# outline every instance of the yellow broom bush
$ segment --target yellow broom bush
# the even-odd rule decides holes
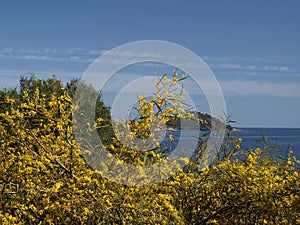
[[[241,148],[242,140],[230,136],[226,141],[226,148],[213,165],[200,170],[197,160],[188,160],[187,165],[171,177],[160,182],[144,186],[132,186],[111,181],[92,168],[86,161],[73,134],[72,117],[73,106],[72,101],[77,82],[73,82],[65,86],[54,78],[46,80],[38,80],[34,78],[22,78],[20,90],[2,90],[0,96],[0,192],[0,224],[13,224],[300,224],[300,186],[299,161],[292,156],[284,160],[268,154],[268,148],[247,150]],[[129,121],[120,121],[119,126],[128,126],[132,133],[121,134],[130,140],[134,136],[153,138],[149,128],[151,121],[158,119],[166,124],[170,118],[178,117],[195,118],[180,105],[181,96],[174,96],[160,91],[181,81],[176,75],[170,82],[159,79],[158,91],[152,99],[139,98],[139,114],[141,119],[136,122]],[[164,158],[157,148],[149,152],[135,151],[119,142],[116,134],[104,138],[105,147],[120,160],[140,166],[154,164]],[[113,124],[108,115],[108,109],[99,101],[100,113],[92,126],[96,126],[100,134],[105,128],[107,133],[111,133]],[[199,146],[199,154],[206,143]],[[178,100],[170,104],[169,98]],[[157,113],[157,104],[162,111]]]

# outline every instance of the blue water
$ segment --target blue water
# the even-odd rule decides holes
[[[238,138],[242,138],[243,140],[241,147],[244,149],[252,149],[258,147],[263,147],[264,143],[263,136],[270,146],[275,146],[279,150],[278,154],[285,158],[287,151],[287,149],[291,148],[295,156],[300,160],[300,128],[239,128],[233,132],[234,137]],[[172,134],[175,142],[170,142],[167,137],[163,142],[163,146],[171,151],[175,148],[178,142],[182,135],[180,131],[169,131],[168,133]],[[196,140],[192,131],[186,131],[188,135],[185,136],[186,141],[188,141],[183,144],[191,143]],[[202,134],[209,133],[206,131],[202,132]]]
[[[233,132],[234,136],[239,137],[243,139],[242,147],[250,149],[257,147],[264,147],[263,136],[265,136],[270,144],[275,144],[280,151],[280,155],[285,156],[286,154],[286,150],[290,147],[293,151],[296,157],[300,159],[300,128],[239,128]]]

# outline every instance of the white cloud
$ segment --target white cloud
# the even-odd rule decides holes
[[[284,72],[288,72],[289,70],[289,68],[288,67],[280,66],[281,67],[277,66],[265,66],[261,68],[262,70],[269,71],[275,71]]]
[[[102,55],[105,51],[101,50],[89,49],[79,48],[59,49],[59,50],[54,48],[34,49],[30,49],[18,48],[18,49],[10,47],[8,47],[1,50],[0,49],[0,53],[5,53],[24,54],[68,54],[87,55],[94,55],[98,56]]]
[[[219,64],[219,68],[226,69],[239,69],[239,70],[243,68],[243,66],[238,64],[233,64],[225,63],[221,63],[223,64]]]
[[[28,54],[24,55],[8,54],[0,54],[0,59],[7,60],[27,60],[46,61],[51,61],[70,62],[89,63],[93,62],[96,59],[94,58],[84,58],[77,56],[71,56],[59,57],[44,55],[38,55]]]
[[[215,66],[222,69],[246,70],[264,71],[275,72],[288,72],[291,70],[287,67],[283,66],[259,66],[254,64],[250,65],[233,64],[229,63],[220,63],[222,64],[214,65]]]
[[[258,62],[263,63],[261,62],[268,63],[277,63],[281,61],[285,58],[284,57],[278,56],[274,56],[256,57],[243,57],[239,56],[231,57],[221,57],[203,56],[204,60],[206,60],[212,62],[242,62],[249,63]]]
[[[281,83],[267,82],[241,80],[234,80],[230,81],[226,80],[218,80],[225,96],[227,95],[238,96],[262,96],[285,97],[293,97],[300,98],[300,83],[284,82]],[[10,88],[18,85],[18,82],[21,75],[28,75],[33,74],[37,77],[41,78],[52,77],[50,76],[55,75],[60,79],[64,81],[68,81],[73,78],[79,78],[82,76],[82,72],[78,71],[43,71],[13,70],[0,70],[0,89],[4,87]],[[139,79],[146,76],[139,75],[141,74],[118,73],[109,80],[105,87],[106,92],[107,91],[117,92],[129,83],[137,79]],[[188,79],[184,81],[184,87],[188,94],[194,94],[203,95],[202,91],[194,81]],[[300,76],[300,74],[293,74],[293,76]],[[144,87],[140,86],[140,90],[143,90]],[[145,83],[145,88],[148,84]],[[208,86],[210,84],[205,84]]]
[[[263,96],[284,97],[295,97],[299,98],[300,96],[300,83],[273,83],[269,82],[249,81],[238,81],[234,80],[232,81],[220,81],[220,84],[222,88],[225,95],[232,95],[236,96],[240,95],[255,96]]]
[[[15,60],[29,60],[52,61],[70,62],[85,63],[89,63],[93,62],[96,58],[110,51],[107,50],[100,50],[80,48],[58,49],[53,48],[35,49],[29,49],[19,48],[19,49],[8,47],[0,50],[0,59]],[[257,65],[254,63],[248,64],[251,62],[265,62],[274,58],[270,57],[261,58],[231,57],[210,57],[204,56],[203,58],[208,61],[210,68],[217,68],[227,70],[254,71],[277,72],[290,72],[290,68],[283,66]],[[124,64],[124,60],[127,60],[127,57],[140,57],[155,56],[159,58],[163,55],[154,55],[150,52],[145,52],[139,55],[135,55],[133,52],[127,51],[114,51],[114,55],[110,55],[108,62],[114,64]],[[184,60],[178,56],[174,55],[174,60]],[[246,64],[236,63],[231,62],[239,62],[241,61],[247,62]],[[188,61],[184,64],[188,65]],[[194,65],[189,65],[190,67]]]
[[[147,57],[161,58],[168,57],[168,55],[163,53],[155,53],[155,54],[150,51],[140,52],[137,53],[129,50],[125,51],[115,51],[111,52],[108,50],[100,50],[79,48],[61,49],[60,50],[56,49],[47,48],[43,49],[22,49],[24,48],[17,49],[9,47],[8,48],[0,49],[0,59],[17,60],[31,60],[52,61],[73,62],[90,63],[94,61],[98,57],[104,54],[109,52],[109,56],[106,59],[108,63],[117,64],[123,64],[131,60],[141,58],[149,58]],[[181,61],[185,59],[177,55],[172,55],[172,59],[175,61]],[[190,62],[186,62],[186,64]]]
[[[293,77],[296,78],[300,77],[300,73],[292,73],[288,74],[289,77]]]
[[[10,48],[6,48],[2,50],[2,52],[7,53],[11,53],[13,50],[13,48],[9,47]]]
[[[60,79],[65,82],[70,80],[74,78],[80,78],[82,74],[82,72],[76,71],[42,71],[38,70],[38,71],[18,70],[0,70],[0,78],[1,76],[0,83],[0,89],[4,88],[13,88],[18,86],[19,82],[20,76],[28,76],[32,75],[32,74],[38,78],[46,78],[51,77],[54,75],[59,79]]]
[[[0,59],[11,60],[29,60],[52,61],[73,62],[86,63],[90,63],[94,61],[98,57],[104,54],[109,52],[108,50],[100,50],[79,48],[61,49],[60,50],[47,48],[43,49],[22,49],[24,48],[16,49],[9,47],[0,50]],[[121,65],[128,62],[128,57],[143,57],[154,56],[161,57],[158,55],[154,55],[150,52],[145,52],[141,55],[137,55],[129,51],[114,51],[114,53],[110,53],[110,57],[106,59],[108,63],[117,64]]]
[[[76,56],[83,55],[93,55],[93,57],[100,56],[110,51],[108,50],[98,50],[94,49],[76,48],[60,49],[50,48],[38,49],[34,49],[16,48],[9,47],[0,49],[0,53],[7,54],[9,53],[14,54],[52,54],[69,55],[75,54]],[[203,60],[214,62],[224,62],[218,65],[222,68],[226,68],[231,69],[231,68],[242,69],[245,67],[249,69],[256,69],[256,65],[244,66],[238,64],[230,63],[231,62],[243,61],[246,62],[252,62],[256,61],[263,62],[267,62],[276,61],[277,57],[238,57],[240,56],[234,57],[218,57],[202,56]],[[145,52],[140,55],[136,55],[129,51],[114,51],[114,55],[119,56],[157,56],[150,52]],[[268,70],[281,70],[285,71],[289,68],[285,67],[274,67],[264,66],[263,69]],[[162,55],[158,55],[158,57],[160,56]],[[176,56],[179,57],[181,56]]]
[[[266,82],[241,80],[234,80],[230,81],[226,80],[218,80],[219,83],[225,96],[227,95],[238,96],[262,96],[285,97],[300,97],[300,83],[285,82],[285,83]],[[106,91],[118,92],[120,90],[129,83],[139,78],[146,77],[139,74],[119,73],[116,76],[112,77],[106,85],[105,88]],[[190,94],[203,95],[203,92],[199,86],[191,79],[187,79],[183,81],[183,86],[186,92]],[[215,85],[208,82],[205,83],[205,88],[213,93],[212,87],[215,87]],[[140,90],[147,89],[147,83],[145,83],[144,86],[140,86]]]
[[[266,77],[287,75],[285,76],[295,79],[300,77],[299,73],[286,66],[280,65],[274,65],[274,60],[270,66],[267,62],[271,62],[272,57],[261,58],[223,57],[203,57],[208,61],[211,68],[222,69],[226,74],[231,73],[231,75],[242,75],[245,77],[255,76]],[[58,49],[53,48],[35,49],[26,49],[22,48],[18,49],[10,47],[0,50],[0,59],[7,60],[47,61],[52,62],[69,62],[90,64],[98,57],[109,51],[106,50],[100,50],[80,48]],[[282,83],[251,81],[240,81],[234,80],[232,81],[220,81],[222,87],[224,91],[225,95],[255,95],[289,97],[300,97],[300,85],[296,83]],[[123,52],[113,52],[116,54],[106,57],[106,62],[115,65],[123,65],[128,63],[128,57],[139,57],[154,56],[149,52],[145,52],[138,56],[129,51]],[[14,76],[17,80],[22,73],[31,74],[27,71],[19,71],[15,70],[7,71],[0,70],[0,74],[1,80],[0,85],[11,86],[14,82]],[[130,80],[137,78],[135,74],[114,81],[112,89],[117,86],[120,87]],[[195,85],[190,85],[187,81],[185,86],[191,94],[201,94],[201,90]],[[68,77],[70,76],[66,72],[36,71],[35,74],[45,75],[48,74],[63,74]],[[159,64],[149,63],[142,64],[146,66],[159,67]],[[174,55],[175,59],[179,59],[179,55]],[[184,65],[194,66],[198,65],[191,65],[187,63]],[[82,73],[75,73],[80,75]]]

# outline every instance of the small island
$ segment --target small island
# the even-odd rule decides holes
[[[217,126],[220,125],[220,126],[225,124],[223,122],[216,118],[206,113],[195,111],[194,114],[196,114],[196,118],[197,118],[207,122],[205,123],[200,123],[200,130],[210,130],[213,122],[217,124]],[[181,128],[181,123],[179,118],[175,118],[177,119],[171,120],[167,123],[168,129],[173,130],[180,130]],[[188,128],[189,126],[188,124],[191,123],[190,127],[193,128],[194,126],[195,121],[193,120],[191,120],[187,122],[187,126]],[[226,129],[227,131],[231,131],[235,129],[231,126],[232,125],[226,124],[226,125]]]

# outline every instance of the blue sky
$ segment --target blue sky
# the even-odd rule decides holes
[[[171,0],[149,1],[13,1],[2,1],[0,5],[0,87],[13,87],[17,85],[20,75],[28,75],[33,73],[38,77],[49,77],[53,74],[65,81],[75,77],[80,77],[93,60],[100,56],[104,52],[119,45],[134,41],[154,39],[173,42],[188,48],[203,58],[210,67],[219,81],[225,96],[228,114],[237,121],[236,126],[245,127],[300,127],[300,19],[300,1],[179,1]]]

